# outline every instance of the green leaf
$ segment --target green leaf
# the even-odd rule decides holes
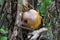
[[[6,34],[8,33],[8,31],[1,28],[0,31],[1,33]]]
[[[42,15],[46,13],[47,14],[48,14],[48,10],[46,9],[47,7],[51,2],[51,0],[45,0],[41,5],[39,10],[41,13],[40,14]]]
[[[50,23],[47,22],[45,25],[46,28],[49,28],[50,27]]]
[[[3,1],[5,0],[0,0],[0,4],[3,4]]]
[[[2,18],[2,16],[0,16],[0,21]]]
[[[43,4],[44,8],[46,8],[51,2],[51,0],[45,0]]]
[[[0,36],[0,40],[7,40],[7,37],[3,36],[1,38]]]

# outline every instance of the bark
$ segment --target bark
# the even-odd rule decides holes
[[[14,25],[17,12],[17,0],[12,0],[8,1],[8,0],[7,1],[8,5],[7,3],[9,9],[9,5],[10,7],[10,14],[8,14],[12,16],[11,17],[12,21],[10,22],[9,26],[8,30],[9,28],[8,39],[8,40],[12,40],[11,38],[12,36]],[[12,39],[14,40],[16,39]]]
[[[58,26],[57,26],[59,30],[60,26],[60,0],[55,0],[56,8],[57,14]],[[59,37],[60,33],[60,29],[59,31],[58,29],[57,40],[60,40],[60,35]]]
[[[56,10],[55,5],[54,3],[49,6],[48,7],[48,11],[50,12],[49,16],[50,22],[50,26],[52,30],[51,30],[53,34],[54,35],[55,29],[56,27],[54,23],[54,17],[53,19],[54,15],[54,11]],[[53,36],[53,40],[55,40],[55,37],[54,39],[55,36]]]

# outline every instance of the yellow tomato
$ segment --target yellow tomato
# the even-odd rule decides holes
[[[39,28],[39,26],[41,23],[41,19],[42,19],[39,13],[40,12],[35,11],[37,10],[30,9],[29,11],[23,13],[23,20],[26,20],[28,25],[29,26],[31,26],[29,27],[35,29]]]

